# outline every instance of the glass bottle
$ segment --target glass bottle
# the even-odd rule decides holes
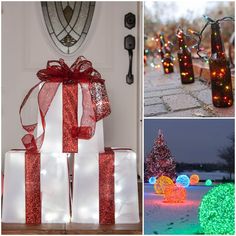
[[[185,39],[185,37],[182,30],[178,30],[177,35],[179,47],[179,50],[177,54],[178,55],[179,67],[181,79],[182,84],[186,84],[193,83],[194,81],[194,73],[193,69],[191,52],[190,51],[186,44]]]
[[[160,44],[160,48],[159,53],[160,51],[161,59],[162,63],[164,72],[166,74],[172,73],[174,72],[173,59],[172,61],[171,51],[169,47],[167,45],[165,41],[164,34],[162,33],[161,32],[159,36]]]
[[[221,38],[221,33],[219,23],[216,22],[211,24],[211,56],[209,60],[210,71],[211,83],[212,93],[212,97],[213,105],[216,107],[229,107],[233,105],[233,93],[231,77],[230,64],[228,59],[225,54],[224,45]]]

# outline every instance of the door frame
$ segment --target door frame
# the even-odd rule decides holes
[[[144,32],[143,11],[144,13],[143,6],[143,2],[138,1],[140,2],[137,2],[137,10],[138,16],[137,23],[138,21],[137,28],[137,36],[138,34],[137,41],[137,55],[139,68],[137,72],[138,78],[139,78],[138,83],[138,99],[137,97],[138,105],[138,135],[137,139],[138,138],[137,142],[138,146],[138,151],[137,156],[139,157],[138,160],[138,173],[140,177],[141,181],[143,181],[143,171],[144,153],[143,149],[144,145],[144,141],[143,137],[144,131],[144,126],[143,113],[144,109],[143,96],[144,76],[143,53],[144,43],[143,34],[144,36]]]

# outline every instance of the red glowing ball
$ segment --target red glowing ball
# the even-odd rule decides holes
[[[192,176],[191,174],[190,181],[190,185],[195,185],[199,183],[199,179],[200,179],[198,175],[197,174],[193,174]]]
[[[186,199],[186,190],[182,185],[177,183],[177,184],[167,186],[165,189],[163,202],[168,203],[183,203]]]

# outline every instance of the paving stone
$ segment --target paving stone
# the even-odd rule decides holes
[[[195,64],[193,64],[193,68],[195,77],[199,77],[201,72],[201,67],[199,65]]]
[[[216,115],[214,116],[225,117],[234,117],[235,115],[234,106],[233,106],[226,108],[218,108],[214,107],[211,103],[211,105],[209,105],[205,108],[208,109],[214,113]]]
[[[212,114],[208,112],[201,108],[197,109],[191,109],[182,111],[172,112],[166,114],[162,114],[158,116],[160,117],[207,117],[212,116]]]
[[[210,89],[205,89],[201,91],[197,91],[193,92],[194,97],[195,97],[199,100],[203,102],[203,103],[208,105],[212,104],[212,93]]]
[[[162,104],[154,104],[156,105],[146,106],[144,108],[144,116],[147,117],[153,116],[157,116],[161,114],[166,113],[168,112],[164,105]]]
[[[154,87],[150,88],[150,87],[145,90],[145,93],[156,91],[164,90],[169,89],[177,89],[181,88],[181,85],[173,84],[169,84],[171,85],[163,85],[156,87]]]
[[[187,91],[200,91],[204,89],[209,89],[209,87],[202,82],[198,81],[200,80],[195,80],[195,82],[191,84],[189,84],[183,85],[183,89]]]
[[[183,93],[183,90],[179,88],[180,89],[168,89],[159,91],[155,91],[147,93],[144,94],[145,99],[146,98],[149,98],[157,96],[160,97],[168,95],[173,95]]]
[[[208,67],[204,67],[206,68],[202,68],[201,75],[200,77],[204,78],[206,81],[210,81],[210,72]]]
[[[192,108],[196,108],[200,106],[199,102],[194,98],[190,95],[186,94],[176,94],[178,95],[164,96],[163,99],[164,103],[165,103],[170,107],[171,111],[175,111],[187,109]]]
[[[151,97],[153,98],[149,98],[145,99],[144,104],[146,106],[157,104],[163,103],[162,102],[162,100],[158,97]]]

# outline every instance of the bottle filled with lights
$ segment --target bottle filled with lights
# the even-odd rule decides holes
[[[162,33],[159,34],[160,46],[160,50],[159,50],[163,67],[164,73],[166,74],[173,73],[174,71],[173,61],[171,53],[171,50],[169,46],[165,41],[164,34]]]
[[[178,28],[177,35],[179,47],[179,50],[177,54],[178,55],[179,67],[181,79],[182,84],[186,84],[193,83],[194,81],[194,73],[193,69],[191,52],[190,51],[186,44],[185,40],[185,36],[182,30]]]
[[[147,64],[147,60],[149,53],[149,49],[145,49],[144,52],[144,66],[148,65]]]
[[[217,22],[211,23],[211,56],[209,60],[210,72],[212,92],[212,95],[213,105],[217,107],[228,107],[232,106],[233,102],[233,93],[231,77],[230,64],[228,59],[225,54],[224,45],[221,36],[221,34],[219,22],[215,21]]]

